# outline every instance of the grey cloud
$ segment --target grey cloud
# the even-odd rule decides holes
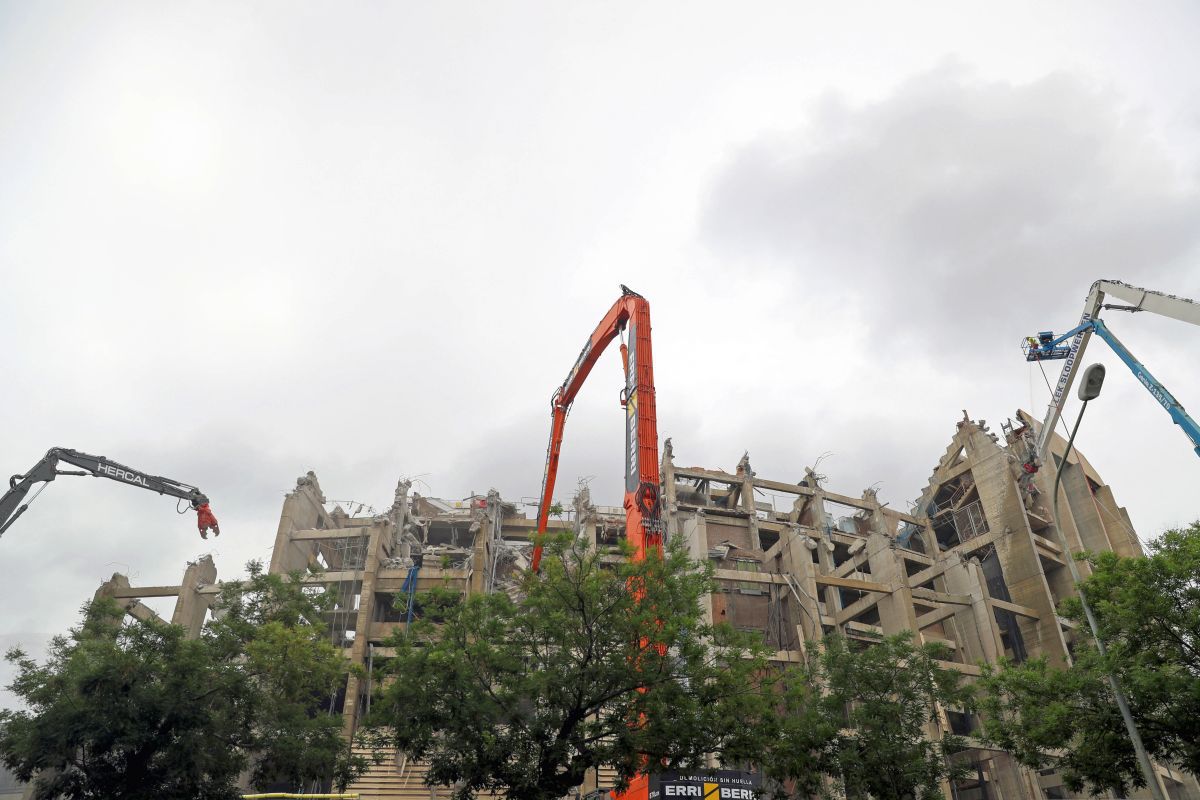
[[[1183,173],[1138,116],[1114,94],[1072,74],[1056,73],[1026,84],[985,81],[951,61],[901,84],[892,94],[875,103],[855,106],[832,94],[816,105],[806,129],[760,139],[740,149],[713,184],[703,220],[703,236],[717,252],[757,264],[787,265],[801,287],[834,297],[854,286],[893,336],[917,335],[923,345],[941,328],[939,316],[969,320],[975,333],[1000,334],[1006,344],[1025,332],[1013,318],[1065,325],[1072,316],[1055,323],[1052,313],[1074,315],[1091,280],[1107,276],[1181,291],[1180,271],[1191,284],[1200,273],[1194,263],[1199,239],[1200,194],[1193,176]]]

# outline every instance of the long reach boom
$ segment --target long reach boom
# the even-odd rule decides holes
[[[626,539],[634,548],[634,558],[639,561],[652,549],[661,553],[662,541],[659,488],[659,462],[649,305],[645,298],[622,285],[622,294],[596,327],[561,386],[555,391],[551,403],[552,423],[538,515],[537,537],[531,567],[535,572],[539,569],[542,552],[542,540],[547,527],[557,473],[566,417],[579,390],[607,345],[627,328],[629,341],[620,346],[626,381],[620,400],[626,412],[626,459],[624,505],[626,512]]]
[[[662,555],[662,528],[659,490],[660,480],[649,305],[645,298],[622,285],[622,294],[592,333],[565,380],[551,398],[552,425],[538,516],[538,526],[531,568],[535,573],[539,569],[558,467],[566,417],[577,394],[605,347],[627,329],[628,343],[621,343],[620,347],[626,382],[619,399],[626,412],[626,459],[624,505],[626,513],[626,539],[633,547],[632,559],[642,561],[650,551]],[[647,800],[649,793],[649,776],[643,771],[632,779],[627,790],[614,800]]]
[[[141,472],[101,456],[95,456],[64,448],[52,448],[33,468],[23,475],[14,475],[10,480],[10,488],[0,499],[0,535],[6,530],[28,509],[30,501],[22,503],[35,484],[43,484],[34,497],[50,482],[62,475],[102,477],[187,501],[192,509],[197,512],[197,524],[202,538],[206,538],[209,530],[218,536],[220,532],[217,520],[210,508],[208,498],[196,487],[170,479]],[[60,461],[77,467],[81,470],[59,470]]]

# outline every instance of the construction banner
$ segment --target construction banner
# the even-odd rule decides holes
[[[761,792],[761,784],[759,776],[753,773],[729,770],[669,772],[650,775],[648,800],[757,800]]]

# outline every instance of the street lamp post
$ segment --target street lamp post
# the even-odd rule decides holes
[[[1053,492],[1053,513],[1055,528],[1058,533],[1067,565],[1078,592],[1080,601],[1101,657],[1106,657],[1107,650],[1101,637],[1099,627],[1082,586],[1082,579],[1066,539],[1058,513],[1060,484],[1074,440],[1088,402],[1100,394],[1106,369],[1099,363],[1088,366],[1077,394],[1083,404],[1071,433],[1056,475]],[[1154,800],[1165,800],[1155,773],[1116,673],[1106,670],[1108,679],[1136,754],[1141,771]]]

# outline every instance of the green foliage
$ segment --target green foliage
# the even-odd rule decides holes
[[[240,773],[253,763],[252,781],[257,787],[278,781],[294,784],[333,776],[340,785],[366,766],[352,757],[340,734],[340,719],[319,711],[346,676],[345,658],[327,641],[320,610],[328,601],[324,595],[308,596],[300,582],[263,574],[259,564],[249,564],[250,577],[238,588],[225,588],[223,618],[208,625],[200,639],[187,640],[181,627],[155,622],[123,621],[124,611],[109,600],[86,605],[82,624],[52,641],[47,662],[40,665],[16,649],[7,654],[19,673],[10,687],[27,705],[26,711],[0,711],[0,758],[22,781],[37,777],[38,798],[233,798],[239,796],[235,783]]]
[[[343,686],[350,668],[341,650],[330,642],[324,612],[335,602],[332,590],[303,583],[301,573],[285,576],[265,574],[257,562],[247,564],[249,577],[239,585],[227,586],[222,596],[223,617],[207,626],[204,637],[229,663],[237,663],[252,689],[250,713],[253,737],[244,748],[254,756],[251,783],[258,788],[279,782],[297,787],[315,781],[332,780],[335,786],[343,787],[366,768],[365,760],[352,756],[349,745],[342,737],[342,716],[326,713],[333,695]]]
[[[185,640],[181,628],[149,624],[121,625],[123,611],[110,601],[88,605],[82,625],[51,642],[47,664],[39,665],[15,649],[7,657],[19,670],[10,688],[30,707],[26,712],[0,711],[0,758],[20,779],[29,781],[39,770],[38,797],[145,798],[168,796],[207,798],[236,798],[234,780],[245,761],[233,747],[211,746],[215,738],[237,738],[245,729],[237,709],[245,702],[244,683],[230,665],[220,663],[202,642]]]
[[[1200,521],[1185,529],[1171,530],[1151,545],[1148,558],[1121,558],[1110,552],[1093,558],[1093,573],[1083,585],[1098,622],[1101,636],[1108,649],[1106,666],[1118,674],[1149,750],[1158,757],[1177,764],[1192,774],[1200,775]],[[1083,625],[1084,615],[1076,598],[1064,604],[1064,613]],[[1099,664],[1098,654],[1088,645],[1079,661]]]
[[[950,756],[966,744],[959,737],[948,735],[935,742],[927,738],[928,727],[936,718],[937,704],[952,708],[970,707],[971,694],[957,670],[941,666],[937,661],[947,659],[947,650],[939,644],[915,645],[908,631],[865,646],[837,636],[826,637],[811,665],[791,670],[786,677],[779,736],[763,759],[764,771],[775,780],[793,782],[795,795],[819,794],[825,776],[848,797],[941,799],[940,784],[944,779],[962,776],[967,765],[953,763]]]
[[[1130,784],[1140,782],[1136,760],[1112,695],[1101,671],[1077,662],[1071,669],[1053,669],[1043,657],[1018,665],[1006,660],[997,667],[985,666],[980,682],[981,706],[984,716],[983,739],[1011,753],[1020,763],[1035,769],[1054,767],[1061,771],[1065,786],[1077,793],[1088,787],[1094,795],[1112,791],[1118,796],[1127,796]]]
[[[936,719],[936,703],[956,709],[970,704],[970,695],[958,671],[936,663],[949,657],[948,651],[940,644],[913,645],[911,632],[904,632],[861,650],[840,638],[828,638],[821,660],[828,709],[831,714],[845,708],[845,727],[836,737],[835,751],[837,770],[843,777],[849,797],[859,796],[932,799],[941,797],[940,782],[957,771],[950,766],[949,755],[963,748],[964,741],[946,733],[938,743],[925,738],[927,727]]]
[[[776,798],[823,796],[827,777],[837,773],[834,743],[841,724],[841,709],[831,716],[829,705],[823,699],[820,685],[821,671],[819,662],[811,666],[797,666],[787,670],[777,685],[780,691],[777,714],[771,722],[773,729],[764,749],[755,760],[760,763]]]
[[[420,599],[424,614],[407,635],[398,635],[389,671],[398,678],[374,699],[372,726],[385,740],[430,763],[430,781],[456,787],[457,797],[468,798],[481,791],[497,791],[514,800],[553,800],[580,785],[591,767],[613,766],[623,783],[651,763],[668,769],[704,766],[706,753],[716,753],[727,763],[750,760],[760,754],[773,708],[762,680],[767,654],[760,640],[705,622],[699,600],[713,586],[709,567],[691,561],[678,546],[669,547],[665,557],[607,564],[602,556],[569,535],[547,540],[541,575],[525,575],[518,600],[502,593],[461,596],[433,591]]]
[[[1040,660],[1020,665],[1008,663],[985,674],[986,733],[990,740],[1012,751],[1019,760],[1031,766],[1055,765],[1062,770],[1068,787],[1078,792],[1086,785],[1095,795],[1110,790],[1123,796],[1131,786],[1144,786],[1131,745],[1105,677],[1111,671],[1119,678],[1148,751],[1155,757],[1176,764],[1192,774],[1200,774],[1200,521],[1185,529],[1168,531],[1152,545],[1148,558],[1124,558],[1108,552],[1092,557],[1093,574],[1082,583],[1109,652],[1103,659],[1095,648],[1078,599],[1063,602],[1062,613],[1077,622],[1080,639],[1072,667],[1056,670]]]

